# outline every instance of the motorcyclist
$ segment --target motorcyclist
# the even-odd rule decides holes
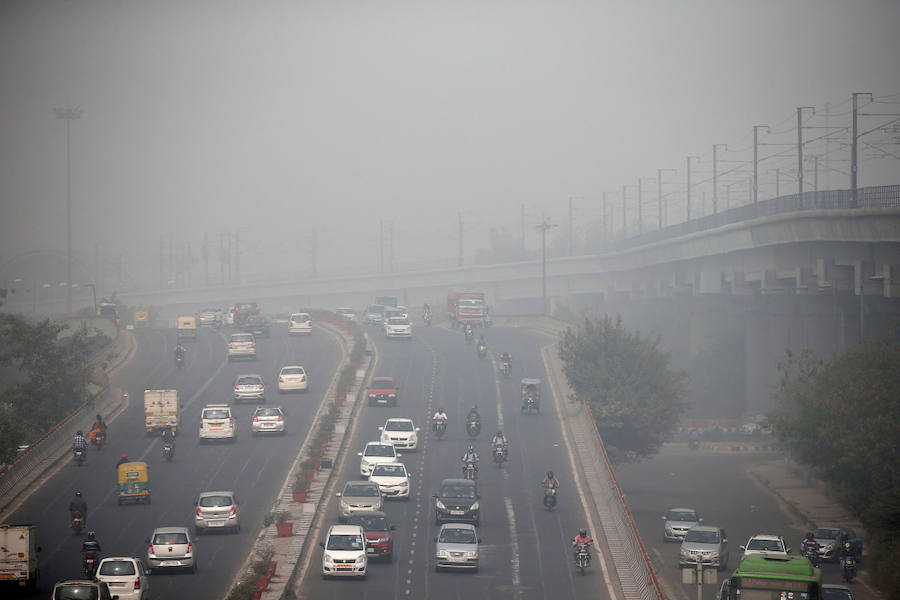
[[[174,351],[174,355],[176,359],[183,359],[185,355],[186,351],[184,347],[179,342],[176,346]]]
[[[462,458],[464,465],[464,469],[469,464],[473,464],[476,472],[477,472],[478,468],[478,464],[479,458],[477,453],[474,449],[474,445],[469,445],[466,450]]]
[[[432,418],[432,425],[433,431],[436,431],[438,423],[442,423],[446,425],[448,421],[448,417],[444,411],[443,407],[439,407],[436,412]]]
[[[491,443],[493,447],[500,445],[505,449],[508,445],[508,441],[501,429],[498,429],[492,438]]]
[[[842,535],[840,541],[840,551],[839,549],[840,567],[842,571],[845,564],[846,559],[853,556],[852,549],[848,536],[845,531]]]
[[[466,323],[463,327],[464,334],[467,341],[469,342],[472,340],[474,333],[471,323]]]
[[[814,536],[813,532],[807,532],[802,542],[805,555],[812,560],[818,556],[819,545]]]
[[[97,414],[89,432],[88,437],[90,442],[94,444],[97,435],[102,433],[105,437],[107,426],[100,414]]]
[[[119,460],[116,465],[116,468],[121,465],[130,462],[130,460],[127,454],[122,454]]]
[[[70,503],[69,508],[70,516],[70,520],[74,518],[76,514],[80,514],[82,518],[82,522],[86,524],[87,514],[87,505],[80,491],[76,491],[74,497]]]
[[[82,544],[82,553],[93,552],[98,554],[102,552],[102,550],[99,542],[96,538],[96,533],[93,531],[89,531],[86,538]]]
[[[161,438],[162,436],[162,441],[164,445],[169,444],[174,448],[175,444],[175,432],[171,429],[165,429],[162,433]]]
[[[578,534],[573,540],[573,546],[575,551],[576,557],[579,550],[579,547],[583,547],[589,552],[590,547],[593,545],[593,541],[585,528],[581,528],[578,533]]]
[[[480,422],[480,416],[477,405],[473,405],[467,415],[467,422]]]
[[[73,445],[73,452],[78,450],[82,450],[86,456],[88,444],[82,430],[78,430],[74,438]]]
[[[510,369],[511,367],[511,355],[507,352],[503,352],[500,357],[501,363],[507,365]]]
[[[546,477],[542,482],[542,486],[547,489],[558,489],[560,485],[558,480],[554,475],[553,471],[547,471]]]
[[[484,346],[486,349],[487,344],[486,340],[483,334],[480,334],[478,338],[478,346]]]

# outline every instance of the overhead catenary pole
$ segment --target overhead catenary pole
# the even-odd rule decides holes
[[[573,256],[573,203],[574,198],[570,196],[568,206],[568,241],[567,256]]]
[[[637,221],[638,227],[638,235],[642,234],[642,178],[639,177],[638,180],[638,203],[637,201],[638,213]]]
[[[662,176],[663,172],[676,172],[676,169],[657,169],[658,195],[658,228],[661,230],[667,221],[664,217],[663,205],[662,184]]]
[[[458,266],[462,267],[464,265],[463,248],[463,238],[464,232],[463,217],[461,211],[458,214]]]
[[[601,215],[601,229],[603,236],[603,240],[605,240],[607,233],[607,226],[608,228],[607,219],[607,191],[602,192]]]
[[[727,144],[713,144],[712,148],[713,152],[713,214],[718,213],[718,172],[717,168],[718,158],[718,147],[721,146],[727,150]]]
[[[798,164],[797,178],[798,182],[798,194],[802,196],[803,192],[803,143],[802,132],[803,128],[802,123],[802,112],[804,109],[811,110],[814,116],[815,112],[815,108],[810,106],[804,106],[800,107],[797,107],[797,142]]]
[[[380,265],[380,273],[384,274],[384,244],[385,246],[384,237],[384,223],[383,218],[380,222],[379,247]]]
[[[626,187],[624,184],[622,187],[622,213],[623,233],[623,237],[627,236],[627,216],[626,193]]]
[[[699,157],[697,156],[690,155],[686,157],[687,166],[686,164],[686,220],[690,221],[691,219],[691,159],[699,159]]]
[[[66,311],[69,315],[72,311],[72,261],[71,200],[71,171],[70,148],[70,125],[72,120],[79,119],[83,113],[83,110],[79,108],[55,108],[54,111],[57,118],[66,120],[66,209],[67,267],[66,290]]]
[[[535,227],[541,231],[542,239],[542,306],[543,314],[548,314],[547,288],[546,283],[546,232],[550,229],[556,227],[556,224],[551,223],[549,218],[544,217],[541,223]]]
[[[765,128],[769,134],[772,129],[767,125],[753,125],[753,168],[752,191],[752,200],[754,204],[758,203],[758,162],[759,164],[758,155],[758,132],[760,128]]]
[[[317,230],[314,226],[311,231],[311,275],[312,279],[317,277],[317,252],[318,248],[317,237]]]
[[[852,201],[855,205],[858,200],[857,195],[858,173],[858,148],[857,144],[858,132],[858,96],[868,95],[871,99],[872,94],[865,92],[854,92],[851,94],[852,100],[851,149],[851,170],[850,174],[851,180],[851,189]]]

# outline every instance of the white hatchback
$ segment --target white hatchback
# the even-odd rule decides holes
[[[358,525],[332,525],[327,532],[325,542],[320,544],[323,549],[322,572],[323,579],[333,576],[347,576],[365,578],[367,570],[366,542],[363,528]]]
[[[102,559],[97,567],[96,579],[107,584],[111,594],[115,595],[121,600],[146,600],[150,594],[150,584],[148,575],[140,559],[133,557],[108,557]]]
[[[392,444],[396,450],[404,449],[412,451],[417,451],[417,433],[421,428],[415,427],[412,419],[404,418],[391,418],[386,420],[386,424],[378,429],[381,431],[381,442]]]
[[[360,464],[360,475],[365,478],[370,476],[376,464],[391,463],[397,462],[401,455],[397,454],[394,445],[375,441],[366,444],[364,451],[357,454],[361,457]]]
[[[209,439],[227,439],[233,441],[237,440],[236,425],[229,405],[221,404],[211,404],[204,407],[201,413],[201,422],[199,434],[200,442]]]
[[[288,324],[288,334],[312,334],[312,323],[310,315],[307,313],[293,313],[290,317]]]
[[[408,500],[410,496],[410,482],[409,475],[403,463],[387,463],[376,465],[373,470],[370,476],[369,481],[377,484],[384,498],[400,498]]]
[[[278,381],[278,389],[279,393],[284,393],[290,391],[299,391],[304,392],[308,391],[309,379],[304,367],[296,365],[290,366],[283,366],[279,372]]]

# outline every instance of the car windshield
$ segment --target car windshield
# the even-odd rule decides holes
[[[674,521],[697,522],[698,520],[697,515],[695,511],[682,511],[670,510],[665,518],[670,521]]]
[[[692,542],[712,544],[717,544],[720,540],[718,531],[699,530],[697,529],[692,529],[687,532],[684,541],[687,542]]]
[[[369,305],[366,310],[367,313],[378,314],[383,314],[385,308],[381,305]]]
[[[413,431],[415,426],[409,421],[388,421],[386,424],[385,429],[389,431]]]
[[[221,409],[216,409],[214,410],[205,410],[203,414],[203,419],[224,419],[228,417],[228,413],[227,410]]]
[[[153,539],[152,543],[157,545],[180,544],[187,544],[188,542],[187,535],[182,532],[171,532],[167,533],[156,533]]]
[[[441,490],[441,497],[452,498],[469,498],[474,499],[476,495],[475,492],[475,487],[471,485],[461,484],[445,484]]]
[[[202,497],[198,503],[200,507],[227,507],[232,505],[232,501],[231,496],[221,495],[219,496],[208,496]]]
[[[261,385],[261,380],[254,376],[248,376],[246,377],[240,377],[238,381],[239,385]]]
[[[278,408],[258,408],[255,414],[260,417],[276,417],[282,414]]]
[[[376,466],[371,476],[403,477],[406,475],[405,468],[402,464],[385,464]]]
[[[393,446],[386,444],[375,444],[367,446],[364,456],[373,457],[395,457],[395,452]]]
[[[389,319],[389,325],[397,325],[399,326],[408,325],[409,323],[407,319],[402,317],[393,317]]]
[[[310,320],[310,316],[307,314],[296,314],[292,315],[291,320],[295,322],[305,322]]]
[[[849,589],[831,588],[822,587],[821,590],[821,600],[853,600],[852,594]]]
[[[105,560],[101,565],[98,572],[99,575],[116,576],[120,576],[135,575],[135,568],[133,562],[131,561]]]
[[[376,484],[359,484],[357,485],[348,485],[345,489],[343,496],[348,497],[374,497],[379,495],[379,490]]]
[[[838,539],[840,531],[838,528],[817,528],[814,533],[814,538],[821,539]]]
[[[304,374],[304,369],[301,367],[284,367],[281,372],[282,375],[300,375]]]
[[[439,539],[440,542],[453,543],[472,544],[476,543],[476,538],[475,533],[472,529],[452,528],[444,528],[441,532]]]
[[[360,536],[355,534],[343,535],[337,535],[333,534],[328,536],[327,550],[340,551],[349,551],[364,550],[363,542]]]
[[[374,380],[371,386],[374,389],[391,389],[395,386],[392,379],[382,379],[380,380]]]
[[[346,315],[349,314],[353,314],[353,309],[347,308],[339,308],[334,311],[338,314]]]
[[[784,549],[780,541],[776,540],[755,539],[751,539],[746,548],[747,550],[783,552]]]
[[[253,339],[251,335],[247,334],[242,335],[236,334],[231,336],[231,343],[244,343],[251,342]]]
[[[390,529],[387,522],[386,518],[382,516],[363,516],[357,515],[351,517],[348,522],[349,524],[362,526],[366,531],[387,531]]]
[[[97,584],[84,584],[82,585],[66,585],[59,588],[54,591],[53,600],[96,600],[100,597]]]

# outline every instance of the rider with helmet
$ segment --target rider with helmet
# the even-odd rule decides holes
[[[508,441],[500,428],[499,430],[498,428],[491,441],[492,446],[495,447],[499,445],[506,448],[508,444]]]
[[[545,479],[542,481],[542,485],[546,488],[551,489],[558,489],[560,485],[559,480],[555,476],[553,472],[548,470]]]
[[[442,423],[446,426],[448,419],[447,415],[444,410],[443,407],[439,407],[436,412],[432,418],[432,428],[435,432],[439,423]]]
[[[480,416],[477,405],[473,405],[467,415],[467,421],[472,422],[476,422],[480,421]]]
[[[82,430],[77,430],[73,443],[73,451],[82,450],[86,456],[87,449],[87,441],[84,435]]]
[[[128,455],[123,453],[120,457],[120,458],[116,465],[117,469],[120,465],[130,462]]]
[[[96,538],[96,535],[94,531],[89,531],[86,538],[82,544],[82,553],[90,552],[94,552],[99,554],[102,550],[99,542]]]
[[[100,414],[97,414],[89,432],[88,437],[90,442],[94,443],[96,439],[97,435],[101,434],[105,436],[107,430],[107,426]]]
[[[580,547],[584,547],[589,553],[589,548],[593,545],[593,541],[587,532],[586,528],[581,528],[578,533],[578,534],[573,540],[573,545],[576,555],[576,557]]]
[[[478,467],[479,456],[475,450],[473,445],[469,445],[466,450],[462,458],[464,465],[463,469],[465,470],[466,466],[470,464],[474,465],[474,468],[477,473]]]
[[[72,500],[69,505],[70,519],[74,519],[76,514],[80,514],[84,523],[86,523],[88,507],[80,491],[76,491]]]

